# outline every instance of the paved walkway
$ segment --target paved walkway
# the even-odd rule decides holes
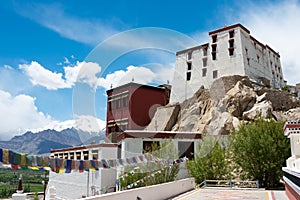
[[[196,189],[191,191],[187,193],[185,193],[173,199],[174,200],[288,200],[287,195],[286,197],[285,191],[272,191],[260,189],[236,189],[220,188],[212,187],[214,188],[210,188]]]

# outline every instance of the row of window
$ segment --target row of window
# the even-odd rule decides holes
[[[191,74],[192,76],[191,71],[188,71],[186,74],[186,79],[187,81],[191,80]],[[214,79],[218,78],[218,70],[214,70],[212,76],[213,76],[213,80]],[[207,68],[203,68],[202,71],[202,77],[206,77],[207,75]]]
[[[51,157],[56,158],[66,159],[77,160],[89,160],[89,151],[82,151],[78,152],[70,152],[60,153],[56,153],[53,155],[51,155]],[[92,150],[92,159],[97,160],[98,160],[98,150]]]
[[[229,49],[228,47],[229,56],[233,56],[234,54],[234,39],[230,39],[229,42]],[[212,60],[216,60],[217,58],[216,54],[217,52],[217,44],[212,44],[211,46],[212,50],[211,54],[212,56]],[[192,60],[192,52],[188,52],[187,55],[187,60],[190,61]],[[204,57],[207,56],[207,47],[202,48],[203,51],[203,55]]]
[[[124,107],[128,107],[129,103],[129,99],[128,95],[125,96],[113,99],[108,99],[108,109],[109,111],[122,108]]]
[[[234,37],[234,32],[235,34],[234,30],[231,30],[227,33],[229,33],[229,39],[235,38]],[[216,43],[217,41],[217,35],[212,35],[212,43]]]
[[[108,124],[108,133],[121,132],[126,131],[124,130],[128,130],[128,121],[126,120],[127,121],[117,122],[113,122]]]

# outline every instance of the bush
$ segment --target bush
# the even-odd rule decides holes
[[[290,156],[290,147],[289,140],[283,135],[283,122],[276,122],[272,120],[267,121],[261,118],[260,118],[251,123],[247,124],[243,123],[240,127],[239,130],[233,133],[230,138],[230,149],[233,155],[232,160],[238,165],[236,166],[241,168],[243,173],[241,177],[246,179],[259,180],[260,186],[263,187],[277,187],[282,176],[282,168],[285,164],[286,159]]]
[[[216,138],[210,137],[205,137],[201,145],[199,145],[199,149],[197,154],[195,154],[195,161],[188,161],[188,167],[192,176],[195,178],[196,183],[200,184],[204,179],[209,179],[218,180],[227,178],[229,173],[229,169],[228,160],[226,159],[227,155],[227,151],[224,142],[219,142]]]

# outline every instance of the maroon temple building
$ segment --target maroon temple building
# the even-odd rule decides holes
[[[107,90],[107,108],[106,131],[106,135],[113,143],[118,133],[120,133],[126,130],[143,130],[151,121],[155,113],[157,107],[167,105],[169,102],[171,87],[170,85],[150,86],[132,82]]]

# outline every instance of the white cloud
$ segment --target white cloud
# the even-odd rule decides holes
[[[0,136],[1,139],[8,139],[15,135],[22,133],[27,129],[36,128],[42,127],[48,124],[52,121],[51,117],[39,111],[35,105],[35,98],[27,95],[21,94],[22,95],[13,96],[9,93],[2,90],[0,90],[0,119],[1,123],[0,130],[1,135]]]
[[[109,74],[107,74],[105,78],[99,78],[98,82],[98,86],[103,87],[106,89],[110,89],[111,85],[114,87],[130,82],[134,79],[134,82],[145,84],[153,81],[156,76],[154,72],[149,69],[145,67],[128,66],[125,70],[119,70]]]
[[[98,80],[97,75],[101,72],[101,68],[99,65],[99,64],[91,62],[77,62],[77,64],[78,65],[74,66],[80,69],[77,74],[77,77],[76,82],[80,82],[85,83],[89,85],[93,88],[96,89]],[[65,67],[66,77],[68,81],[68,71]]]
[[[70,62],[68,58],[66,57],[64,57],[64,64],[70,64]]]
[[[115,27],[124,27],[123,23],[115,19],[111,20],[107,23],[106,23],[99,19],[89,20],[81,19],[67,14],[64,9],[60,4],[56,3],[49,4],[33,3],[19,3],[14,4],[16,10],[19,14],[32,20],[58,33],[62,36],[69,39],[91,45],[96,45],[103,40],[108,37],[120,31],[120,28]],[[114,23],[114,26],[110,25]]]
[[[267,43],[272,48],[280,53],[281,57],[282,66],[283,66],[284,77],[288,82],[290,84],[294,84],[300,82],[300,74],[296,72],[298,72],[300,68],[300,60],[298,59],[300,50],[298,33],[300,32],[300,2],[295,0],[285,0],[287,1],[270,2],[264,5],[258,4],[247,4],[247,7],[242,7],[241,11],[238,15],[244,25],[251,30],[251,34],[257,39],[263,43]]]
[[[64,76],[60,73],[53,72],[47,69],[34,60],[29,64],[23,64],[19,65],[19,68],[24,71],[27,76],[30,77],[30,80],[33,85],[39,85],[44,87],[50,90],[55,90],[63,88],[71,88],[77,82],[81,82],[89,84],[93,89],[97,83],[97,79],[96,75],[101,71],[101,67],[97,63],[87,62],[78,62],[73,66],[68,66],[64,67]]]
[[[65,80],[63,80],[62,75],[62,73],[56,73],[46,69],[37,62],[33,61],[29,64],[23,64],[19,65],[19,68],[25,72],[30,78],[30,82],[31,81],[33,85],[40,85],[50,90],[55,90],[59,88],[69,88],[72,86],[68,84],[67,84]]]
[[[22,94],[15,96],[13,96],[9,93],[0,89],[0,119],[1,123],[0,130],[0,140],[8,140],[16,135],[20,135],[28,131],[37,132],[49,129],[53,129],[59,131],[63,130],[67,128],[74,128],[79,129],[83,131],[95,133],[99,133],[105,128],[106,122],[93,116],[80,115],[71,120],[62,121],[58,121],[54,119],[50,116],[39,111],[35,104],[35,99],[34,97]]]

